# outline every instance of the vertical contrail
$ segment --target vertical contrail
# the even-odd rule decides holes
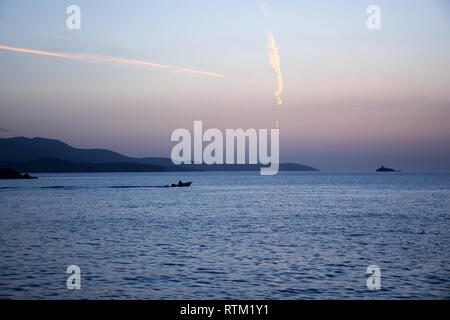
[[[282,104],[282,100],[281,100],[280,96],[283,90],[283,82],[280,67],[280,60],[277,47],[273,36],[270,32],[268,35],[269,45],[269,53],[270,61],[271,65],[275,71],[276,75],[277,75],[278,87],[274,93],[274,95],[277,100],[277,104],[280,105]]]

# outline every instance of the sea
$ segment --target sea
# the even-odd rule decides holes
[[[91,173],[39,174],[36,180],[0,180],[0,299],[308,299],[450,299],[450,172],[422,173],[396,172],[392,173],[306,172],[281,172],[274,176],[262,176],[257,172],[174,172],[170,173]],[[190,188],[170,188],[164,186],[180,181],[193,181]],[[73,289],[74,272],[68,266],[78,266],[79,289]]]

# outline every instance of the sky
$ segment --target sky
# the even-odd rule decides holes
[[[234,129],[239,128],[274,128],[277,119],[280,127],[280,161],[307,164],[323,170],[373,170],[381,164],[406,171],[450,170],[450,2],[444,0],[350,1],[263,1],[191,1],[75,1],[46,1],[0,0],[0,137],[28,136],[58,139],[78,148],[106,148],[131,156],[169,156],[174,143],[170,141],[171,132],[179,127],[193,130],[193,120],[202,120],[204,128]],[[278,87],[277,76],[269,57],[269,35],[273,36],[278,52],[283,88],[280,97],[283,103],[278,105],[274,93]],[[381,30],[369,30],[366,25],[368,5],[378,5],[381,10]],[[67,29],[67,7],[74,4],[81,8],[81,30]],[[2,46],[65,54],[65,57],[2,49]]]

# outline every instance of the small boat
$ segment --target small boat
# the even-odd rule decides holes
[[[171,187],[188,187],[193,183],[191,182],[186,182],[184,183],[180,181],[179,182],[178,184],[171,184]]]

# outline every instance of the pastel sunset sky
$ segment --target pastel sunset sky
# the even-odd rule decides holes
[[[303,163],[325,170],[373,170],[381,164],[404,170],[450,170],[450,2],[445,0],[305,1],[228,1],[111,1],[101,0],[43,1],[1,0],[0,8],[0,137],[26,136],[58,139],[79,148],[106,148],[132,156],[170,156],[172,131],[177,128],[193,129],[193,120],[202,120],[204,128],[273,128],[279,119],[281,161]],[[277,76],[269,61],[268,33],[273,34],[278,50],[283,83],[282,104],[278,106],[274,95],[277,85]],[[68,30],[66,8],[73,3],[81,7],[81,30]],[[381,7],[381,30],[368,30],[366,8],[373,3]],[[64,57],[43,53],[65,53]],[[41,53],[26,52],[17,48],[33,50]]]

